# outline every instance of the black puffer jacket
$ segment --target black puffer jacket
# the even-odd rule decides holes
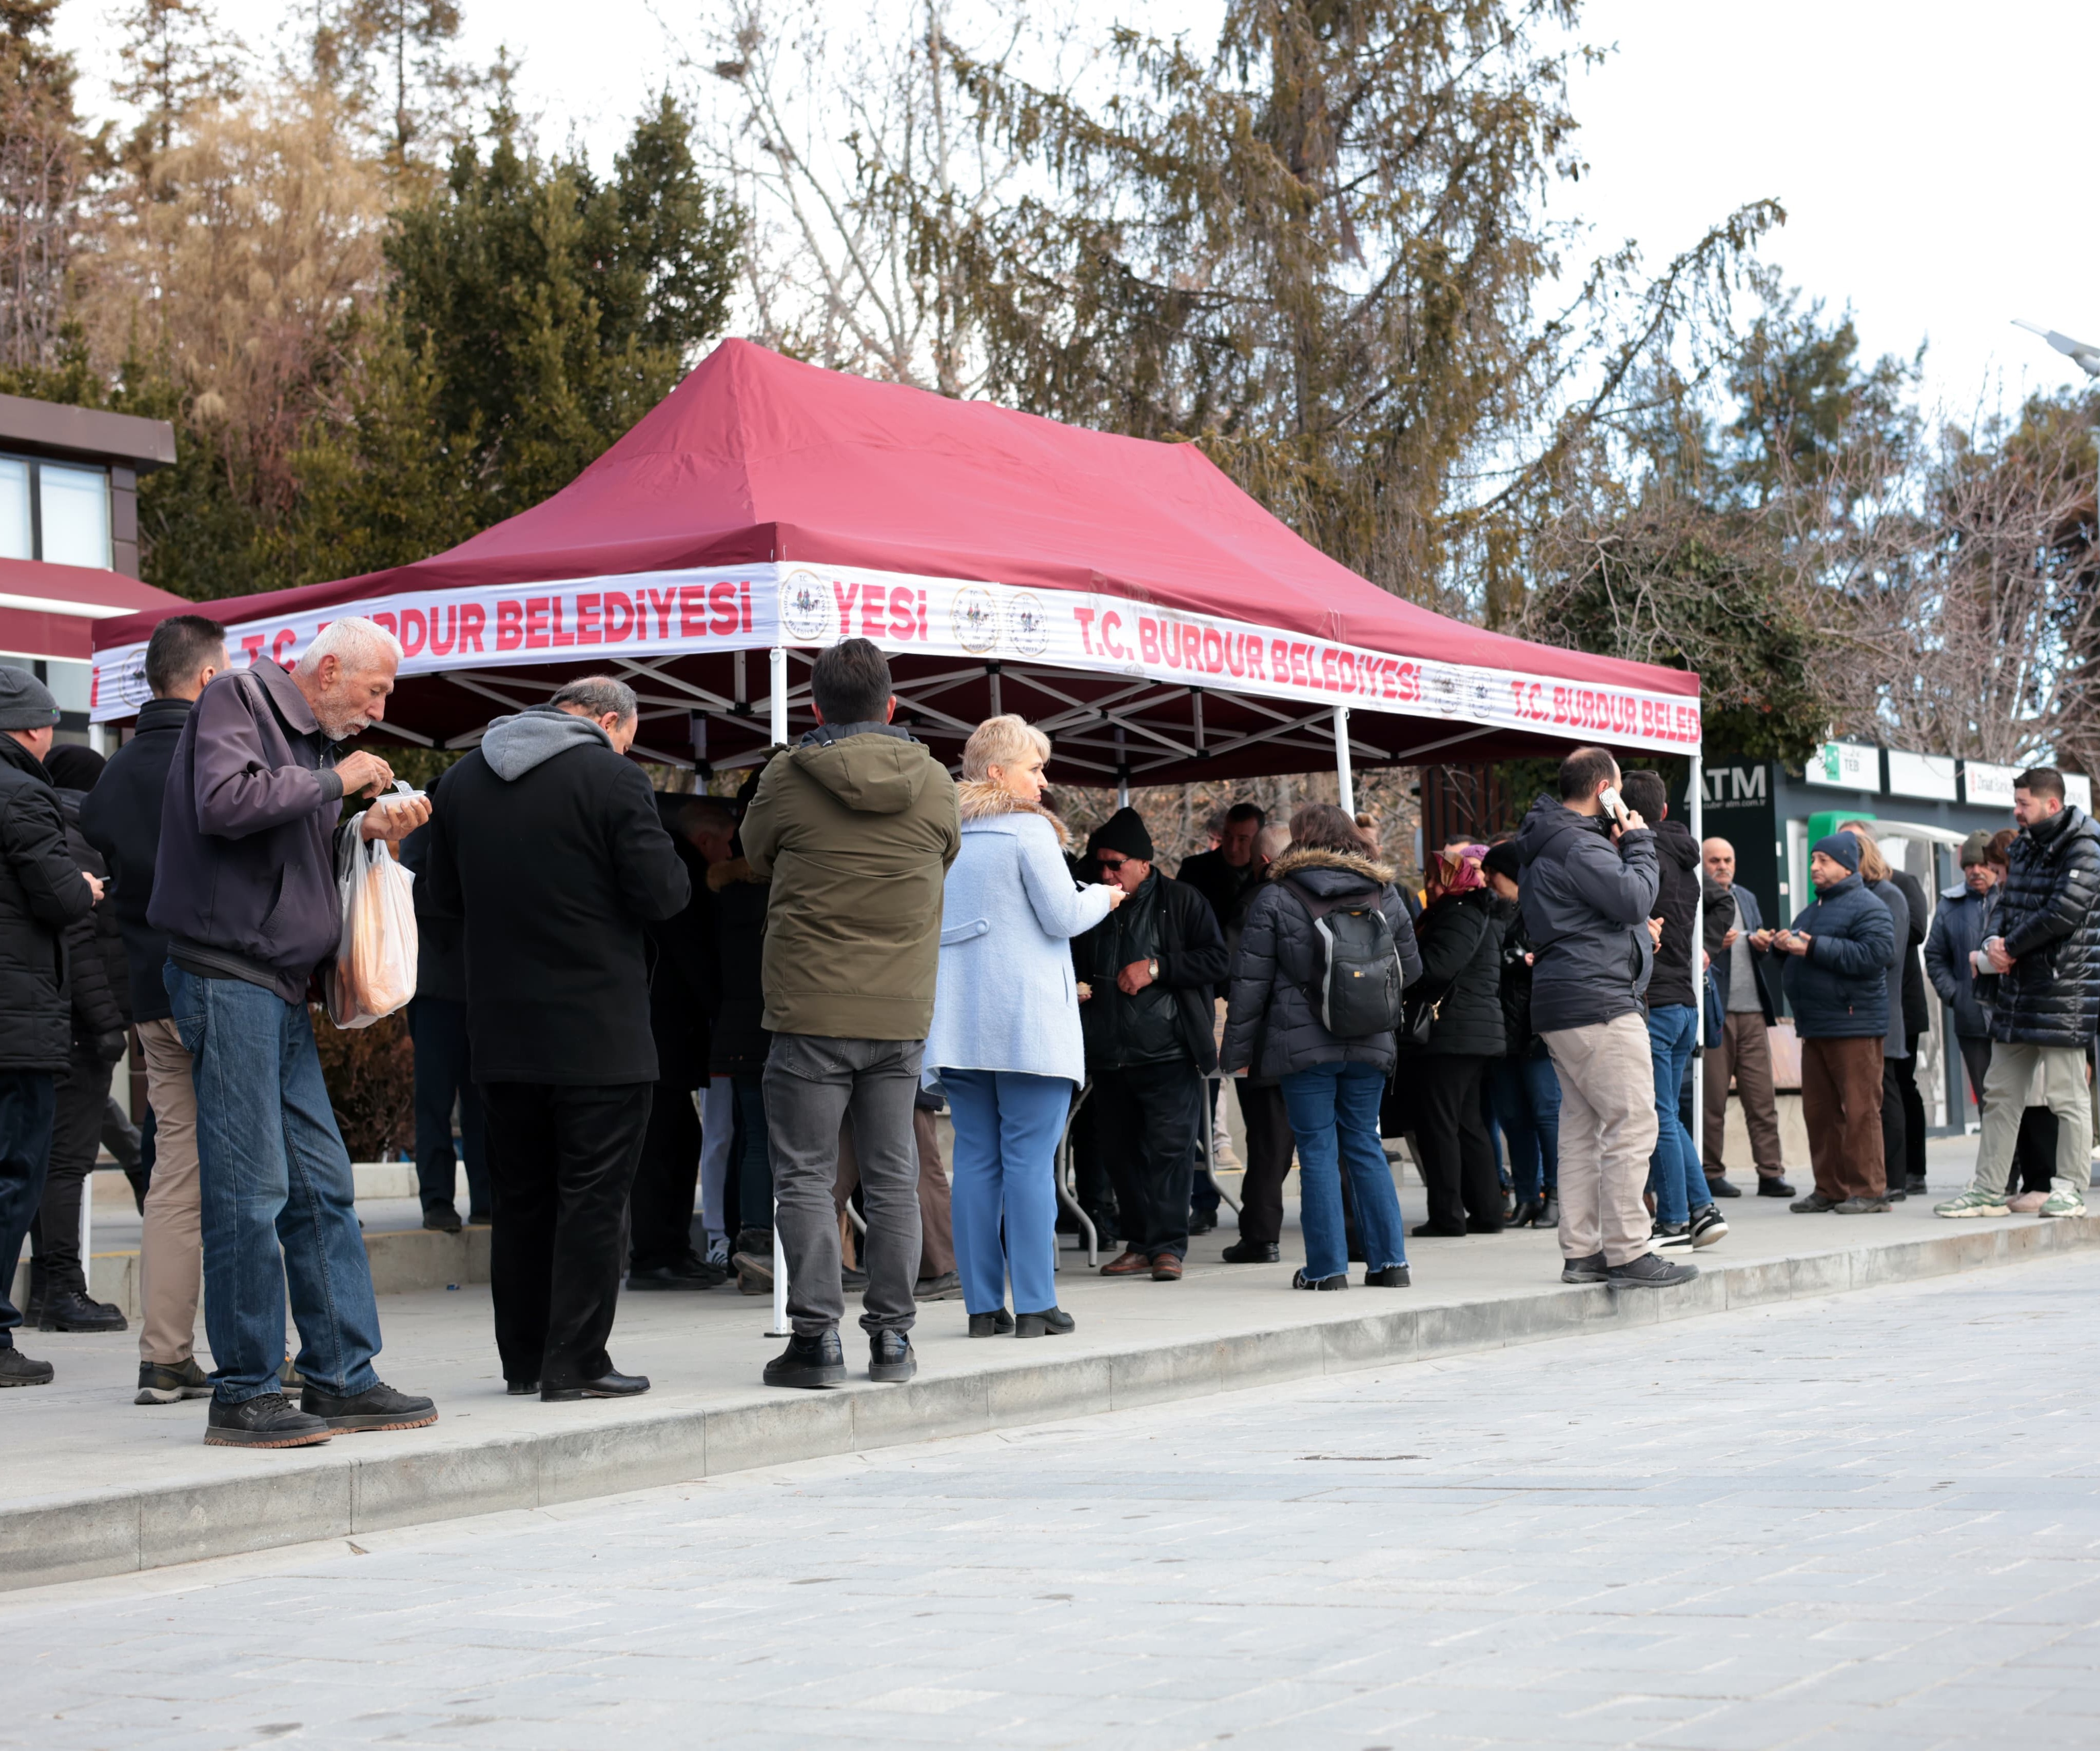
[[[68,847],[57,796],[42,764],[11,735],[0,733],[0,1070],[58,1073],[68,1069],[73,1029],[64,928],[88,914],[93,896]]]
[[[1501,990],[1503,928],[1498,902],[1489,891],[1481,889],[1440,897],[1428,906],[1416,926],[1426,995],[1441,995],[1426,1052],[1430,1056],[1502,1056],[1507,1045]]]
[[[1394,1036],[1388,1032],[1363,1039],[1337,1039],[1321,1025],[1313,991],[1321,957],[1312,915],[1292,893],[1294,889],[1321,900],[1343,896],[1377,894],[1379,908],[1393,933],[1405,985],[1419,978],[1422,968],[1405,899],[1392,884],[1392,870],[1365,857],[1310,849],[1288,852],[1274,861],[1268,881],[1255,896],[1230,972],[1228,1018],[1219,1067],[1228,1073],[1248,1066],[1257,1077],[1268,1080],[1328,1062],[1365,1063],[1389,1072],[1395,1059]]]
[[[66,928],[70,979],[73,1039],[82,1048],[112,1063],[121,1054],[121,1035],[132,1020],[124,938],[107,890],[104,901]],[[86,792],[60,788],[55,792],[65,826],[68,854],[79,867],[107,880],[110,873],[102,856],[85,838],[80,827],[80,810]]]
[[[1659,889],[1652,915],[1664,919],[1661,940],[1653,950],[1652,973],[1645,999],[1649,1008],[1694,1005],[1693,931],[1701,897],[1700,850],[1683,822],[1666,817],[1655,827]]]
[[[2100,831],[2087,813],[2071,805],[2056,815],[2026,828],[2012,844],[1995,926],[2017,964],[1998,979],[1992,1019],[1992,1037],[2002,1042],[2082,1048],[2093,1039],[2100,1021]]]

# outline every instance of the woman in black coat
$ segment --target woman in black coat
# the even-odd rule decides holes
[[[1436,1004],[1427,1045],[1405,1049],[1396,1076],[1407,1083],[1427,1194],[1428,1219],[1413,1230],[1419,1237],[1501,1232],[1504,1206],[1492,1140],[1487,1130],[1484,1092],[1489,1067],[1506,1051],[1501,960],[1504,923],[1485,883],[1480,859],[1485,848],[1469,847],[1436,854],[1427,905],[1416,928],[1423,968],[1421,997]]]
[[[1220,1068],[1280,1078],[1299,1153],[1301,1220],[1308,1262],[1294,1278],[1294,1287],[1335,1290],[1348,1286],[1340,1173],[1347,1166],[1366,1265],[1366,1286],[1406,1286],[1410,1281],[1398,1198],[1379,1136],[1379,1096],[1396,1056],[1392,1030],[1336,1034],[1323,1023],[1318,986],[1328,966],[1316,917],[1360,934],[1383,919],[1402,986],[1420,970],[1405,906],[1388,867],[1371,859],[1351,817],[1331,804],[1300,807],[1290,820],[1291,849],[1276,860],[1250,908],[1229,976],[1229,999]]]
[[[42,1330],[74,1332],[125,1330],[127,1321],[118,1307],[92,1300],[79,1244],[82,1206],[99,1145],[114,1064],[122,1055],[130,1017],[128,966],[112,905],[106,898],[66,928],[73,1030],[68,1067],[57,1081],[55,1115],[43,1197],[31,1229],[34,1250],[30,1300]],[[104,879],[107,865],[80,831],[80,805],[101,774],[104,757],[86,747],[68,744],[54,748],[45,762],[55,787],[69,853],[78,867]]]

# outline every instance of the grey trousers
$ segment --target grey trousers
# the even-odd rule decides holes
[[[788,1306],[792,1329],[801,1336],[836,1330],[844,1315],[840,1237],[834,1191],[841,1123],[850,1122],[867,1225],[864,1264],[868,1278],[860,1324],[866,1331],[910,1331],[915,1317],[915,1287],[921,1250],[919,1164],[912,1119],[924,1042],[856,1039],[775,1033],[763,1078],[775,1193],[776,1224],[788,1270]]]
[[[1573,1259],[1603,1255],[1608,1267],[1626,1264],[1649,1251],[1652,1227],[1643,1200],[1650,1160],[1660,1131],[1649,1036],[1642,1016],[1627,1013],[1605,1023],[1542,1033],[1562,1087],[1559,1145],[1560,1239],[1564,1256]]]
[[[2085,1052],[2080,1049],[1993,1042],[1986,1076],[1974,1189],[1995,1195],[2004,1193],[2018,1143],[2023,1114],[2037,1067],[2040,1072],[2040,1102],[2058,1117],[2057,1153],[2051,1191],[2083,1200],[2089,1176],[2092,1124]]]

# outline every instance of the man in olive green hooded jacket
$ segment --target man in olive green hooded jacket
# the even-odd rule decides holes
[[[889,721],[896,704],[887,663],[869,640],[849,639],[823,652],[813,667],[810,688],[819,725],[794,748],[774,754],[740,825],[741,844],[755,875],[770,878],[763,968],[765,1025],[774,1035],[763,1081],[779,1237],[788,1270],[789,1347],[765,1368],[767,1384],[818,1387],[845,1377],[837,1326],[845,1312],[833,1185],[841,1122],[851,1118],[866,1209],[867,1284],[861,1324],[871,1338],[871,1378],[902,1381],[916,1371],[910,1343],[921,1232],[912,1106],[934,999],[945,874],[960,848],[960,823],[953,780],[925,748]]]

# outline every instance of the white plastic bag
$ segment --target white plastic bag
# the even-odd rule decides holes
[[[350,850],[338,881],[342,924],[337,955],[324,980],[329,1017],[339,1029],[360,1029],[404,1008],[415,995],[419,939],[412,901],[412,874],[396,860],[384,841],[362,837],[360,814],[349,823]]]

